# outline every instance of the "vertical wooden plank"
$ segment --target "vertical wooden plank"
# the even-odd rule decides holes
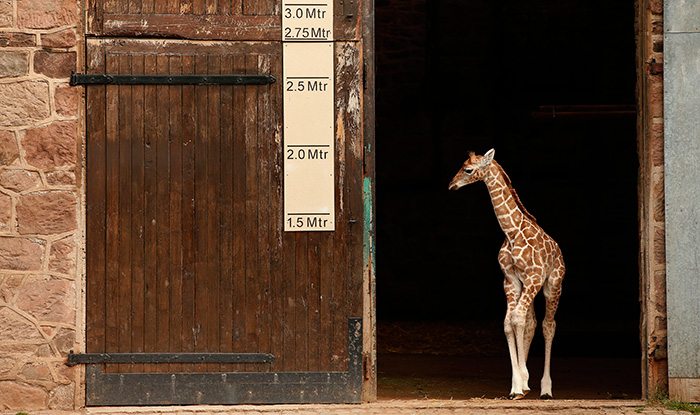
[[[157,14],[166,14],[168,11],[169,0],[154,0],[154,13]]]
[[[235,119],[233,109],[233,86],[222,86],[220,104],[220,120],[221,130],[220,145],[221,165],[220,198],[221,240],[220,247],[221,269],[220,273],[221,277],[219,294],[219,326],[220,338],[219,351],[224,352],[233,352],[233,271],[234,252],[233,243],[233,217],[234,213],[233,206],[234,191],[233,186],[233,132]],[[221,73],[233,73],[233,55],[224,55],[221,62]],[[222,371],[236,371],[235,365],[222,365]]]
[[[283,359],[279,369],[287,371],[295,369],[296,348],[295,337],[296,329],[296,309],[297,305],[296,294],[296,240],[297,233],[289,233],[283,233],[283,269],[281,274],[284,297],[284,329],[282,334],[283,338]]]
[[[133,14],[137,14],[141,13],[141,0],[129,0],[128,2],[127,13]]]
[[[298,370],[307,371],[309,362],[308,349],[308,336],[309,332],[308,321],[309,300],[308,295],[309,280],[308,263],[308,232],[303,232],[295,234],[296,244],[296,258],[295,262],[296,266],[295,281],[295,327],[294,331],[295,339],[295,363],[294,370]]]
[[[361,54],[356,41],[336,44],[341,50],[337,56],[345,58],[339,60],[338,71],[347,77],[342,92],[340,113],[345,114],[344,118],[347,141],[348,186],[345,190],[348,203],[348,231],[350,255],[350,261],[347,290],[349,302],[348,317],[359,317],[363,316],[362,297],[363,275],[363,231],[364,227],[363,180],[363,157],[362,106]],[[359,97],[358,104],[354,97]]]
[[[131,234],[132,297],[131,301],[133,317],[132,321],[131,342],[133,352],[144,352],[145,306],[144,302],[145,284],[144,251],[145,247],[144,232],[145,221],[144,176],[144,116],[145,88],[141,86],[132,86],[132,130],[131,169],[132,173],[131,186],[132,203]],[[132,56],[132,74],[144,74],[144,56],[140,54]],[[141,364],[132,366],[133,371],[142,372],[145,367]]]
[[[169,167],[169,127],[168,86],[160,85],[156,87],[157,100],[156,123],[156,165],[155,169],[156,177],[156,249],[157,257],[156,261],[157,283],[157,350],[163,352],[168,351],[169,345],[170,286],[169,264],[170,248],[170,232],[169,197],[170,187],[169,180],[170,176]],[[168,55],[158,54],[156,63],[158,74],[168,74]],[[158,365],[159,371],[167,371],[167,365]]]
[[[104,13],[108,13],[113,14],[118,12],[118,8],[120,7],[119,2],[119,0],[103,0],[104,12]]]
[[[196,290],[195,279],[196,267],[195,186],[195,149],[196,119],[195,86],[188,85],[182,87],[182,157],[182,198],[181,202],[182,216],[181,228],[182,232],[183,287],[182,326],[182,351],[192,353],[195,349],[195,339],[196,319],[195,310]],[[182,74],[194,74],[194,56],[187,55],[182,57]],[[184,365],[182,370],[193,371],[193,365]]]
[[[245,246],[246,296],[245,318],[246,322],[246,345],[249,350],[258,350],[259,342],[258,330],[259,314],[259,288],[258,240],[258,195],[259,191],[257,174],[258,154],[257,144],[258,136],[258,86],[245,86],[245,137],[246,159],[245,165],[246,183],[245,206],[245,229],[246,233]],[[245,59],[246,73],[252,74],[257,72],[257,55],[247,55]],[[246,370],[252,369],[251,365],[247,365]]]
[[[103,28],[103,16],[105,8],[104,0],[87,0],[86,7],[88,15],[87,22],[87,34],[94,34],[101,33]]]
[[[259,87],[257,104],[258,122],[256,127],[258,131],[257,150],[258,155],[257,172],[258,202],[258,245],[257,249],[258,257],[258,296],[260,300],[258,306],[257,317],[259,322],[258,327],[258,336],[259,342],[257,351],[264,352],[269,352],[270,348],[270,267],[270,242],[269,238],[270,232],[270,176],[271,138],[269,127],[269,110],[270,100],[269,91],[264,87]],[[269,73],[269,67],[270,63],[269,56],[259,54],[257,65],[257,73]],[[258,366],[257,371],[263,371],[270,366]]]
[[[319,314],[320,322],[319,345],[319,369],[323,371],[329,371],[333,369],[331,365],[333,345],[333,322],[336,311],[331,307],[332,295],[332,285],[334,278],[334,235],[325,233],[321,237],[321,243],[319,247],[320,254],[319,257],[320,266],[319,283]]]
[[[193,10],[193,0],[180,0],[180,8],[179,12],[182,14],[191,14]]]
[[[338,96],[343,87],[343,74],[336,60],[336,122],[336,145],[335,149],[336,155],[335,173],[336,181],[336,228],[333,245],[334,249],[333,256],[334,260],[332,268],[333,276],[330,289],[332,293],[331,309],[335,311],[333,315],[332,349],[332,370],[346,370],[346,361],[345,354],[347,339],[347,314],[345,286],[346,276],[346,271],[349,266],[346,237],[348,216],[346,199],[348,186],[347,181],[346,144],[346,138],[342,114],[342,106],[338,104],[339,100]]]
[[[273,14],[275,9],[275,5],[277,0],[243,0],[243,13],[246,15],[268,15]]]
[[[221,130],[220,115],[220,86],[208,86],[208,114],[207,182],[206,195],[208,218],[206,231],[207,249],[207,282],[210,295],[207,319],[207,351],[218,352],[220,344],[219,329],[219,302],[221,270],[220,257],[220,216],[219,195],[221,183],[220,170],[220,160],[221,156],[220,145]],[[220,74],[221,64],[221,56],[212,54],[208,56],[208,73],[213,75]],[[221,364],[213,364],[208,367],[214,371],[220,370]]]
[[[167,7],[166,9],[168,14],[179,14],[179,0],[167,0]]]
[[[232,4],[232,14],[235,16],[239,16],[243,14],[243,4],[245,0],[231,0]]]
[[[233,104],[232,113],[234,129],[233,134],[233,350],[239,352],[247,350],[246,331],[246,309],[245,305],[246,297],[246,263],[245,259],[246,249],[246,204],[245,200],[246,194],[246,124],[245,120],[246,88],[236,87],[233,90]],[[233,59],[233,73],[245,73],[245,57],[236,54]]]
[[[320,339],[320,291],[319,287],[320,283],[320,242],[321,236],[319,232],[310,232],[308,236],[308,249],[307,253],[308,269],[308,324],[308,349],[309,370],[314,371],[319,371]]]
[[[281,83],[277,83],[266,87],[271,97],[269,107],[267,123],[269,130],[266,136],[272,138],[271,143],[269,169],[271,173],[270,182],[270,227],[269,244],[271,248],[270,287],[273,303],[271,309],[271,351],[275,356],[284,357],[285,306],[286,296],[283,281],[283,231],[282,184],[282,143],[280,119],[281,111],[280,99]],[[270,73],[278,77],[282,72],[280,56],[272,56]],[[272,370],[281,370],[280,365],[276,362]]]
[[[207,236],[209,208],[207,201],[207,174],[208,122],[209,102],[207,94],[207,87],[195,87],[196,113],[195,169],[195,226],[196,252],[195,287],[196,296],[195,305],[195,351],[200,352],[207,351],[208,343],[207,334],[209,333],[208,326],[209,307],[211,302],[208,280]],[[195,58],[195,73],[204,74],[208,72],[207,54],[198,54]],[[196,369],[200,371],[205,369],[205,365],[195,365]]]
[[[206,14],[210,15],[215,14],[213,15],[217,14],[218,8],[218,0],[206,0]]]
[[[118,196],[119,224],[118,228],[119,248],[118,262],[119,266],[118,281],[118,332],[118,352],[131,352],[131,333],[132,327],[131,320],[132,316],[131,291],[132,272],[131,261],[131,219],[132,215],[131,204],[131,141],[132,133],[131,128],[132,124],[131,119],[132,87],[128,85],[119,86],[118,127],[118,163],[119,167],[118,180],[119,191]],[[117,59],[119,67],[118,74],[131,74],[131,55],[119,55]],[[132,366],[119,366],[120,371],[128,371]]]
[[[219,0],[217,6],[217,13],[215,14],[226,16],[228,16],[232,14],[232,0]]]
[[[157,103],[159,99],[156,86],[145,86],[144,121],[144,209],[145,215],[144,238],[145,250],[144,254],[145,288],[144,297],[145,311],[144,334],[144,352],[157,352],[157,340],[159,335],[157,325],[157,248],[157,173],[156,166],[157,144]],[[157,60],[155,55],[147,54],[144,59],[144,74],[157,74]],[[158,370],[154,365],[144,365],[144,371],[148,372]]]
[[[342,222],[345,230],[348,263],[345,270],[343,291],[345,296],[344,306],[346,318],[351,317],[362,316],[363,238],[363,219],[364,215],[363,196],[363,171],[362,158],[363,150],[361,112],[362,104],[362,93],[360,53],[356,43],[352,42],[336,43],[336,52],[337,58],[336,73],[340,74],[336,97],[337,109],[337,114],[344,114],[338,121],[343,123],[343,127],[337,129],[344,132],[345,138],[345,160],[346,172],[345,187],[342,191],[346,206],[346,214]],[[355,97],[360,97],[359,103]],[[342,355],[347,357],[347,351]]]
[[[118,292],[119,282],[119,140],[118,134],[119,119],[119,86],[107,86],[106,149],[106,296],[106,352],[118,352],[119,296],[114,294]],[[117,57],[108,53],[106,57],[106,68],[108,73],[117,73],[119,69],[119,63]],[[118,368],[114,365],[107,365],[107,370],[114,371]]]
[[[106,332],[105,306],[106,298],[106,247],[105,243],[106,217],[106,86],[92,86],[87,88],[87,147],[86,156],[87,168],[90,173],[86,178],[87,207],[86,224],[86,259],[87,275],[86,279],[87,299],[86,328],[86,348],[89,353],[105,352],[106,348],[105,338]],[[88,65],[95,65],[88,68],[89,73],[105,73],[105,58],[104,49],[97,45],[88,45]]]
[[[205,14],[206,10],[206,0],[192,0],[192,4],[193,8],[191,13],[197,15],[201,15]]]
[[[182,330],[183,308],[182,302],[183,296],[183,252],[182,217],[183,169],[182,102],[182,86],[174,85],[169,87],[169,107],[170,118],[169,122],[170,164],[170,204],[169,208],[170,218],[169,228],[170,232],[170,297],[169,322],[170,328],[169,351],[174,352],[182,352]],[[182,73],[182,56],[169,56],[169,74],[178,75]],[[182,370],[182,365],[170,365],[170,372],[178,372]]]
[[[163,0],[141,0],[141,10],[143,14],[151,14],[155,13],[155,3]]]

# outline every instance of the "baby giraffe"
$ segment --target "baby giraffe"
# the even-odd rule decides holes
[[[484,181],[488,189],[495,213],[506,238],[499,252],[498,261],[505,276],[504,287],[507,303],[507,310],[504,322],[504,331],[507,338],[512,369],[512,385],[509,397],[513,399],[522,399],[529,391],[529,376],[526,364],[528,353],[537,323],[535,317],[533,300],[541,288],[546,299],[546,313],[542,324],[545,343],[544,373],[541,382],[540,399],[552,399],[550,369],[551,348],[556,326],[554,316],[558,305],[565,268],[561,251],[558,245],[537,223],[535,219],[523,206],[505,171],[494,159],[495,150],[491,149],[483,156],[471,153],[449,185],[449,190],[456,190],[466,185],[479,181]]]

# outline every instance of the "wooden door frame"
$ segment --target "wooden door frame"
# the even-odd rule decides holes
[[[361,6],[361,27],[363,86],[363,138],[364,142],[363,177],[364,226],[363,245],[363,309],[364,331],[363,335],[364,343],[364,376],[362,396],[365,402],[372,402],[377,400],[377,382],[376,345],[377,341],[376,322],[376,231],[375,196],[376,192],[375,155],[375,29],[374,0],[363,0]]]

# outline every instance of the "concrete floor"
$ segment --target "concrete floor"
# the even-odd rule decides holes
[[[510,389],[510,363],[507,357],[476,357],[386,353],[378,355],[378,395],[380,399],[444,399],[466,400],[476,398],[505,399]],[[622,358],[555,358],[552,363],[553,392],[555,399],[599,400],[614,399],[641,399],[640,367],[638,359]],[[543,368],[542,358],[534,357],[528,361],[532,391],[524,400],[538,400],[539,384]]]

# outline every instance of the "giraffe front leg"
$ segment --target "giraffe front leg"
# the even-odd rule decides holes
[[[512,399],[521,399],[525,394],[522,387],[523,383],[520,368],[518,360],[516,340],[514,326],[512,322],[512,311],[510,308],[507,312],[504,322],[504,332],[506,336],[510,357],[512,374],[511,387],[509,398]]]
[[[506,275],[504,282],[504,290],[507,302],[507,307],[506,316],[504,320],[504,331],[507,341],[512,371],[511,388],[509,396],[510,399],[521,399],[526,393],[523,389],[523,382],[518,357],[515,332],[515,327],[512,320],[513,313],[517,305],[521,292],[521,286],[516,276],[513,274],[512,267],[502,265],[503,270]]]
[[[534,327],[531,321],[535,316],[530,315],[533,299],[542,284],[531,284],[525,286],[515,309],[512,314],[512,322],[514,327],[518,366],[521,380],[521,388],[523,392],[523,397],[530,389],[528,384],[529,378],[529,374],[526,363],[530,344],[534,331]],[[517,396],[512,399],[519,399]]]

